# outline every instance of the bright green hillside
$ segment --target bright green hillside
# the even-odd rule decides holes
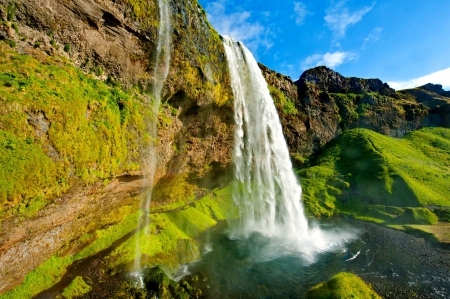
[[[299,171],[304,192],[303,197],[308,213],[320,217],[329,217],[336,213],[343,213],[360,219],[391,223],[407,223],[430,224],[437,222],[438,217],[428,209],[421,207],[436,206],[450,206],[450,129],[438,128],[425,128],[408,134],[404,139],[397,139],[385,136],[366,129],[355,129],[347,131],[320,153],[310,167]]]
[[[382,299],[376,292],[374,292],[370,285],[367,285],[362,279],[351,273],[341,272],[334,276],[327,282],[323,282],[315,286],[308,291],[306,298],[309,299],[350,299],[354,298],[365,299]]]

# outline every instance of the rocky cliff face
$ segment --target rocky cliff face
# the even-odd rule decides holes
[[[347,78],[332,70],[324,66],[320,66],[306,71],[301,75],[299,80],[295,84],[298,86],[301,96],[304,96],[315,90],[323,91],[331,93],[350,93],[361,94],[371,92],[376,92],[382,95],[395,97],[395,90],[391,88],[385,83],[378,79],[364,79],[353,77]]]
[[[431,126],[450,127],[450,119],[449,115],[450,109],[450,92],[442,90],[442,85],[428,84],[417,88],[404,90],[398,92],[405,98],[420,103],[429,108],[429,112],[426,117],[423,121],[423,126]]]
[[[378,79],[347,78],[332,70],[325,67],[318,67],[305,71],[298,81],[294,82],[261,66],[275,99],[280,98],[280,94],[292,100],[296,109],[295,113],[287,113],[278,105],[280,115],[289,147],[294,159],[301,165],[308,156],[317,152],[324,144],[341,135],[344,130],[355,128],[366,128],[393,137],[402,137],[407,133],[424,126],[448,126],[446,115],[447,106],[437,107],[437,101],[442,104],[447,103],[446,92],[440,88],[433,85],[428,85],[419,89],[397,92]],[[431,89],[441,94],[433,93]],[[428,97],[423,96],[428,93]]]
[[[1,97],[2,110],[8,112],[0,117],[0,130],[5,131],[6,140],[15,140],[26,148],[29,141],[49,168],[58,173],[59,179],[48,178],[51,182],[29,181],[27,189],[40,191],[31,195],[17,191],[13,198],[9,195],[2,196],[3,213],[0,232],[0,294],[21,282],[25,274],[71,244],[77,244],[80,236],[120,221],[124,218],[123,207],[138,207],[139,197],[134,197],[145,190],[146,184],[143,176],[148,170],[148,147],[154,146],[158,158],[155,179],[157,183],[153,205],[177,200],[163,189],[176,189],[187,197],[197,194],[203,188],[218,186],[217,173],[222,173],[230,165],[232,138],[232,103],[228,72],[221,40],[206,20],[205,13],[195,0],[169,1],[173,35],[171,51],[172,56],[169,74],[163,89],[162,102],[158,118],[158,140],[152,140],[144,131],[155,118],[151,113],[154,59],[159,21],[158,1],[108,0],[9,1],[0,0],[0,10],[3,21],[0,26],[0,38],[16,52],[24,55],[6,54],[7,60],[19,59],[19,82],[6,83],[18,99]],[[44,104],[30,105],[21,85],[23,80],[33,78],[36,73],[21,61],[50,67],[48,80],[73,81],[70,76],[93,85],[98,100],[86,95],[71,108],[65,104],[78,97],[78,93],[60,93],[49,83],[49,93],[54,94],[47,106],[47,90],[41,93]],[[39,211],[26,216],[20,213],[22,205],[27,208],[34,203],[37,194],[40,202]],[[57,78],[58,67],[72,65],[83,71],[85,75],[74,72],[70,67],[64,80]],[[86,162],[76,163],[74,156],[90,155]],[[31,80],[26,87],[30,92],[37,87]],[[21,117],[11,121],[10,110]],[[83,149],[73,156],[69,153],[75,148]],[[119,187],[111,197],[107,195],[113,187]],[[106,167],[105,160],[117,161]],[[16,150],[12,146],[4,147],[5,151]],[[64,132],[73,137],[61,139]],[[102,144],[98,152],[96,143]],[[20,129],[12,129],[19,123]],[[74,138],[79,133],[80,139]]]

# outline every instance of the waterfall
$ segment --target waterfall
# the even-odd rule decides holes
[[[235,183],[233,191],[233,198],[240,212],[240,225],[231,228],[231,237],[247,237],[253,232],[258,232],[269,237],[286,236],[292,239],[304,239],[308,234],[308,223],[301,204],[301,188],[293,171],[288,150],[277,111],[265,80],[257,63],[250,51],[239,42],[235,42],[231,37],[224,36],[223,40],[231,78],[231,83],[234,96],[234,116],[236,125],[235,129],[233,154]]]
[[[170,14],[169,0],[158,0],[159,12],[159,18],[160,22],[158,30],[158,38],[156,52],[154,58],[155,63],[151,93],[154,99],[153,108],[153,118],[149,127],[149,131],[154,143],[157,137],[158,114],[160,106],[163,86],[168,75],[170,64],[171,45],[172,37],[172,28]],[[149,169],[146,178],[148,186],[153,186],[155,172],[157,165],[157,160],[155,148],[157,144],[151,144],[149,151]],[[150,208],[152,193],[152,189],[143,200],[142,207],[145,214],[144,219],[144,233],[148,235],[150,232]],[[141,251],[139,240],[137,237],[136,242],[134,269],[135,273],[141,281],[141,274],[142,270]]]

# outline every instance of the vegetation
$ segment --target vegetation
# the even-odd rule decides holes
[[[7,293],[0,295],[0,299],[30,298],[42,291],[47,289],[59,281],[65,272],[67,267],[76,261],[87,257],[109,247],[116,240],[135,229],[139,222],[140,212],[131,213],[129,208],[125,207],[116,213],[123,215],[124,219],[117,224],[104,229],[97,230],[92,234],[87,234],[79,238],[85,241],[91,243],[75,255],[57,255],[53,256],[28,274],[25,278],[22,284]]]
[[[117,173],[136,169],[140,163],[140,150],[148,145],[150,141],[144,120],[152,114],[146,102],[135,93],[125,91],[119,87],[111,87],[74,68],[68,61],[58,57],[43,57],[38,59],[11,51],[7,47],[0,45],[0,126],[0,205],[8,207],[23,203],[27,206],[37,198],[47,199],[67,190],[73,179],[78,178],[87,183],[107,179]]]
[[[12,21],[14,18],[15,12],[17,8],[17,4],[14,2],[9,2],[7,8],[7,19],[8,21]]]
[[[159,265],[163,263],[174,268],[181,262],[186,262],[195,259],[198,255],[198,250],[195,238],[203,231],[216,225],[218,221],[237,217],[237,213],[232,202],[231,195],[231,186],[220,190],[215,190],[209,194],[189,205],[183,207],[176,211],[164,213],[151,214],[150,235],[145,234],[145,227],[134,236],[125,242],[114,251],[108,258],[108,265],[113,269],[123,265],[130,265],[135,257],[135,248],[137,241],[140,244],[141,252],[145,253],[142,259],[147,265]]]
[[[308,291],[306,298],[309,299],[349,299],[353,298],[364,299],[381,299],[381,297],[373,291],[373,289],[368,285],[360,278],[350,273],[342,272],[332,277],[328,282],[323,282],[315,286]]]
[[[71,299],[77,297],[79,297],[89,292],[92,288],[92,287],[85,282],[82,277],[78,276],[70,283],[70,285],[66,288],[65,288],[61,294],[61,297],[65,299]]]
[[[272,97],[274,100],[275,104],[279,110],[280,110],[285,114],[290,115],[294,115],[298,114],[298,110],[296,109],[295,105],[292,101],[292,100],[285,96],[285,94],[275,87],[273,86],[268,86]]]
[[[194,282],[198,280],[198,277],[194,276],[190,276],[184,279],[179,283],[169,278],[162,268],[158,267],[154,267],[154,268],[147,270],[144,277],[144,283],[146,288],[147,298],[175,299],[192,298],[201,298],[202,292],[198,288],[191,286],[189,282]]]
[[[178,5],[186,8],[187,13],[174,15],[171,20],[174,32],[182,38],[174,41],[171,57],[171,69],[175,74],[175,78],[182,78],[183,90],[189,98],[203,103],[206,100],[219,106],[231,104],[230,99],[232,98],[230,89],[227,62],[224,58],[224,49],[219,35],[206,19],[199,4],[186,0],[180,0]],[[121,0],[118,2],[127,6],[126,12],[127,16],[137,21],[144,30],[156,35],[159,24],[159,19],[154,16],[159,16],[157,2],[138,0]],[[155,52],[148,43],[145,48],[149,55]],[[197,15],[195,27],[190,23],[194,20],[188,15]],[[200,31],[203,38],[188,38],[194,36],[198,36]]]
[[[304,193],[303,194],[306,209],[311,216],[328,218],[336,214],[359,219],[389,224],[435,224],[439,219],[427,206],[450,206],[448,183],[450,175],[450,154],[449,129],[437,128],[426,128],[411,133],[402,139],[395,139],[364,129],[349,130],[320,153],[308,168],[299,170]],[[446,214],[440,213],[444,220]]]
[[[111,255],[105,258],[106,264],[112,274],[123,266],[130,266],[134,262],[136,241],[140,243],[141,252],[145,253],[142,260],[148,265],[166,265],[175,269],[179,263],[185,263],[198,258],[199,251],[196,242],[193,238],[197,236],[203,231],[217,224],[217,221],[238,217],[231,198],[231,186],[220,190],[216,190],[200,199],[193,204],[186,206],[178,211],[163,213],[151,214],[150,235],[145,233],[146,227],[142,229],[114,250]],[[76,261],[91,256],[104,249],[110,247],[112,243],[133,230],[138,226],[143,216],[141,212],[132,212],[133,208],[126,206],[115,213],[124,219],[117,224],[92,232],[88,232],[79,238],[79,242],[87,245],[81,251],[74,255],[55,255],[27,275],[22,284],[10,291],[0,296],[1,299],[11,298],[29,298],[50,287],[59,281],[65,272],[67,267]],[[65,291],[68,296],[87,289],[78,277]]]

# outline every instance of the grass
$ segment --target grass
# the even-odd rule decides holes
[[[285,96],[286,95],[277,88],[273,86],[268,86],[270,93],[274,100],[274,102],[278,109],[280,110],[285,114],[290,115],[294,115],[298,114],[298,110],[296,109],[295,105],[292,101],[292,100]]]
[[[418,236],[427,238],[429,240],[446,244],[450,244],[450,223],[439,222],[439,223],[432,225],[389,225],[389,227],[399,230],[405,231]]]
[[[368,285],[360,278],[353,274],[345,272],[341,272],[334,276],[327,282],[323,282],[315,286],[308,291],[306,298],[309,299],[349,299],[353,298],[364,299],[381,299],[381,297]]]
[[[410,133],[402,139],[391,138],[365,129],[356,129],[345,131],[342,136],[328,146],[312,161],[311,166],[298,171],[303,188],[303,197],[306,209],[310,216],[327,218],[340,213],[345,216],[362,220],[369,219],[374,222],[390,224],[436,224],[439,218],[426,206],[450,206],[450,191],[447,186],[450,175],[450,141],[450,130],[442,128],[426,128]]]
[[[96,240],[75,255],[53,256],[28,274],[26,276],[22,284],[7,293],[0,295],[0,299],[30,298],[42,291],[47,289],[59,281],[64,273],[67,267],[74,262],[92,255],[110,246],[113,242],[134,229],[138,224],[141,213],[137,212],[127,215],[130,211],[126,208],[117,212],[126,215],[122,221],[115,225],[96,231],[93,236],[86,236],[88,240],[92,237]]]
[[[70,299],[74,298],[79,297],[89,292],[92,288],[92,287],[85,282],[82,277],[78,276],[70,283],[70,285],[66,288],[65,288],[61,294],[62,298],[66,299]]]
[[[198,256],[198,250],[197,245],[194,239],[202,232],[216,225],[218,221],[238,217],[231,196],[231,187],[227,187],[222,189],[214,191],[192,204],[185,207],[179,211],[165,213],[151,214],[150,234],[146,234],[144,229],[118,247],[107,259],[109,267],[116,268],[122,265],[130,268],[135,258],[135,247],[137,242],[139,242],[142,253],[146,253],[142,256],[142,261],[148,265],[152,265],[167,264],[175,268],[180,262],[192,260]]]
[[[42,57],[36,54],[39,59],[17,53],[0,44],[0,143],[0,204],[4,209],[28,202],[38,197],[46,199],[56,196],[67,190],[73,177],[88,183],[98,180],[105,180],[120,172],[136,170],[141,161],[139,151],[150,143],[145,120],[152,116],[148,104],[132,91],[127,91],[116,86],[112,87],[74,68],[64,57]]]

